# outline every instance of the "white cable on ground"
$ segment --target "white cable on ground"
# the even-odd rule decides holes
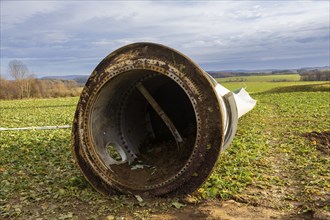
[[[4,128],[0,127],[0,131],[4,131],[17,130],[43,130],[60,129],[64,129],[71,128],[71,125],[64,125],[62,126],[42,126],[38,127],[32,126],[34,127],[29,127],[13,128]]]

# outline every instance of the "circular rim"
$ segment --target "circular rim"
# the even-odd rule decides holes
[[[86,178],[98,191],[104,194],[112,194],[117,191],[128,193],[136,193],[148,195],[180,194],[192,192],[203,183],[210,174],[215,164],[223,144],[223,132],[222,113],[212,83],[206,73],[187,57],[175,50],[158,44],[148,43],[135,43],[123,47],[111,53],[97,66],[88,80],[81,95],[76,112],[75,117],[72,134],[72,146],[76,162]],[[181,88],[184,88],[194,107],[197,121],[197,129],[196,140],[193,153],[189,159],[189,164],[179,171],[180,175],[175,174],[175,178],[158,186],[136,189],[115,181],[111,178],[111,174],[103,169],[101,164],[95,153],[89,127],[91,111],[93,105],[100,91],[105,84],[118,75],[135,68],[147,69],[149,68],[154,71],[168,76],[173,79],[177,79],[176,82],[182,81]]]

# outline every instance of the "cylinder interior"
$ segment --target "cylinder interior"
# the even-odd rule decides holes
[[[187,94],[177,81],[178,78],[173,79],[163,74],[147,70],[132,70],[121,74],[111,79],[101,88],[97,98],[93,105],[89,123],[90,131],[92,138],[94,147],[100,160],[108,169],[111,174],[111,178],[118,183],[136,188],[144,188],[161,184],[176,175],[184,166],[187,162],[194,148],[196,136],[196,118],[194,108]],[[183,141],[178,143],[157,110],[154,109],[150,103],[137,87],[141,83],[148,92],[169,118],[181,136]]]

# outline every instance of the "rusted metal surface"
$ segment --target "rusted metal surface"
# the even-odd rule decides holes
[[[135,43],[121,48],[108,55],[95,69],[88,80],[83,90],[76,110],[72,133],[72,146],[76,161],[83,174],[96,190],[106,195],[117,193],[130,193],[148,196],[173,195],[191,193],[203,183],[210,174],[220,153],[224,146],[226,119],[224,114],[226,106],[214,89],[214,83],[204,71],[188,58],[177,51],[159,44],[147,43]]]

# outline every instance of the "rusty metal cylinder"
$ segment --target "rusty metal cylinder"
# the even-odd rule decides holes
[[[197,189],[209,176],[215,164],[220,153],[225,147],[226,142],[230,142],[235,132],[228,128],[228,120],[230,112],[228,101],[217,94],[215,81],[196,64],[180,52],[162,45],[151,43],[135,43],[123,47],[111,53],[99,63],[89,78],[81,94],[75,115],[72,134],[72,146],[76,162],[86,178],[96,190],[106,195],[118,193],[127,193],[148,196],[173,195],[190,193]],[[231,110],[236,111],[235,107]]]

